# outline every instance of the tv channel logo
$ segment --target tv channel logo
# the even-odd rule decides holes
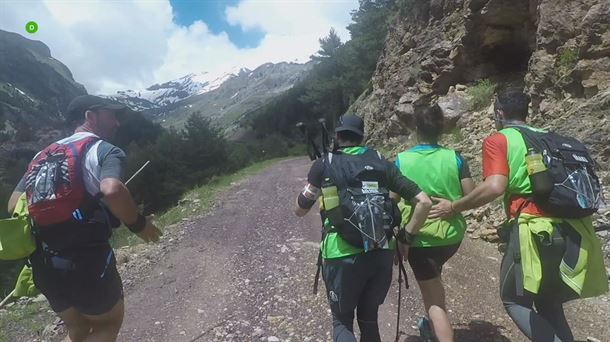
[[[25,26],[26,32],[33,34],[38,31],[38,25],[37,23],[33,21],[29,21]]]

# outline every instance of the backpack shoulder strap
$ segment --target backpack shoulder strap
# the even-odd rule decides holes
[[[538,142],[539,141],[538,137],[541,132],[537,132],[527,128],[527,127],[516,125],[514,126],[509,126],[509,128],[512,128],[518,131],[521,135],[525,143],[527,149],[532,148],[538,152],[542,152],[542,148]]]
[[[340,162],[340,153],[334,153],[330,152],[325,155],[323,160],[324,162],[324,178],[329,178],[336,184],[342,181],[337,171],[338,165]]]

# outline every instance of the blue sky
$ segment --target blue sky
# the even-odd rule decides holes
[[[175,22],[183,26],[189,26],[197,20],[205,22],[212,33],[217,34],[223,32],[227,33],[231,42],[235,44],[238,48],[254,48],[259,45],[265,35],[263,31],[257,28],[253,28],[245,31],[239,26],[229,24],[226,18],[225,13],[226,7],[238,5],[239,0],[208,0],[204,1],[182,0],[169,0],[173,9]]]
[[[41,41],[50,48],[52,56],[66,65],[71,71],[76,81],[83,84],[91,94],[112,94],[119,90],[142,90],[153,84],[166,82],[193,73],[209,72],[213,76],[241,68],[253,69],[264,63],[292,62],[305,63],[319,48],[319,39],[327,35],[332,26],[344,42],[350,38],[346,27],[351,21],[350,11],[358,8],[358,0],[117,0],[68,1],[64,0],[0,0],[0,29],[18,33],[30,39]],[[35,20],[40,27],[35,34],[25,33],[25,23]]]

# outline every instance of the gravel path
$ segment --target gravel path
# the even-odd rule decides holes
[[[179,233],[153,248],[153,252],[143,252],[146,258],[138,257],[121,266],[126,286],[126,315],[119,341],[190,341],[196,338],[200,341],[328,341],[330,334],[330,317],[321,282],[318,296],[311,295],[319,235],[320,218],[315,212],[299,219],[293,215],[294,198],[304,184],[310,162],[303,159],[294,159],[281,162],[261,173],[237,185],[222,197],[212,214],[183,223]],[[460,251],[447,265],[444,275],[447,286],[448,303],[456,331],[456,341],[525,341],[505,313],[497,294],[500,255],[494,245],[477,240],[465,239]],[[602,297],[568,304],[568,315],[578,341],[591,335],[602,341],[610,341],[610,303],[607,297]],[[418,289],[411,274],[412,289],[403,293],[402,305],[401,341],[419,341],[414,325],[423,312]],[[395,280],[386,301],[380,310],[383,341],[394,340],[396,317],[397,285]]]

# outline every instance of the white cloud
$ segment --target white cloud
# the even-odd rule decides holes
[[[227,70],[227,65],[233,60],[240,55],[240,51],[231,43],[226,33],[222,33],[215,35],[209,32],[206,24],[200,21],[197,21],[187,28],[183,27],[177,27],[167,39],[167,52],[164,57],[162,65],[155,72],[155,79],[165,81],[186,75],[191,72],[212,71],[219,69]]]
[[[357,1],[286,1],[278,0],[268,1],[246,0],[241,2],[236,6],[227,8],[226,12],[229,23],[240,26],[245,29],[260,29],[267,33],[260,46],[247,52],[247,61],[250,61],[250,67],[269,61],[274,62],[296,60],[300,62],[306,62],[311,54],[315,53],[319,48],[318,39],[327,35],[331,27],[335,28],[344,42],[349,39],[349,34],[345,27],[350,20],[350,10],[357,7]],[[336,12],[343,13],[338,19]]]
[[[4,0],[0,5],[0,29],[19,33],[31,39],[40,40],[49,46],[53,56],[68,66],[73,73],[75,79],[85,85],[90,93],[108,93],[124,89],[140,89],[152,84],[171,80],[192,72],[208,71],[217,72],[237,67],[253,68],[265,62],[296,61],[304,62],[319,48],[318,39],[327,34],[331,27],[335,27],[344,41],[350,37],[344,27],[349,23],[349,11],[357,7],[357,0],[334,1],[264,1],[246,0],[226,9],[226,19],[233,25],[239,25],[245,30],[257,28],[266,34],[258,47],[240,50],[230,40],[226,33],[212,34],[204,22],[198,21],[187,27],[177,25],[173,20],[172,8],[169,1],[126,0],[122,1],[31,1]],[[30,19],[39,23],[39,31],[32,35],[25,33],[24,26]]]

